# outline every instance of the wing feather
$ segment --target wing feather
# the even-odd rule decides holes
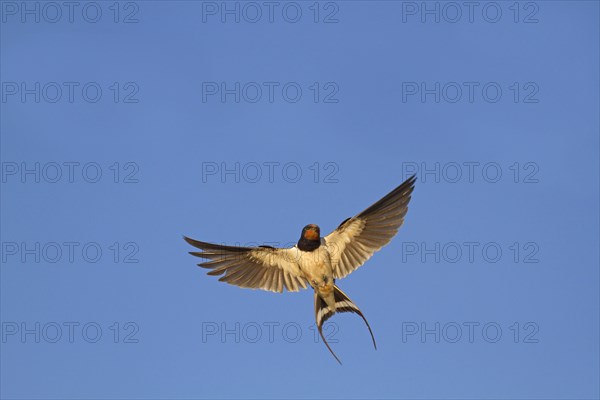
[[[213,276],[223,275],[218,280],[234,285],[246,288],[261,289],[276,292],[283,292],[284,288],[290,291],[298,291],[307,287],[306,280],[300,271],[296,261],[297,257],[295,248],[247,247],[228,246],[198,241],[184,236],[186,242],[203,251],[194,251],[189,254],[208,260],[200,263],[199,266],[211,270],[206,273]]]
[[[403,223],[406,215],[416,179],[414,175],[408,179],[381,199],[354,217],[344,220],[338,228],[324,238],[325,242],[330,249],[334,278],[340,279],[348,275],[363,264],[377,251],[389,243],[396,234]]]

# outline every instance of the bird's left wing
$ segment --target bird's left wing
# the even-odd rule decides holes
[[[203,251],[189,253],[208,260],[197,265],[211,270],[206,274],[211,275],[224,275],[218,280],[234,285],[245,288],[261,289],[276,292],[283,292],[284,288],[292,292],[307,288],[306,281],[299,268],[297,261],[299,254],[296,248],[276,248],[267,246],[255,247],[246,247],[228,246],[198,241],[184,236],[186,242]]]
[[[340,279],[348,275],[363,264],[377,251],[389,243],[398,231],[404,220],[406,214],[416,178],[412,176],[381,199],[357,215],[342,222],[338,228],[323,239],[329,248],[332,259],[333,274],[336,279]]]

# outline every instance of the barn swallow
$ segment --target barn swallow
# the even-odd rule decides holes
[[[367,325],[375,348],[376,344],[371,328],[363,314],[353,301],[335,284],[335,280],[344,278],[366,262],[373,254],[391,241],[403,223],[416,179],[414,175],[381,199],[360,213],[343,221],[336,229],[325,237],[321,237],[319,225],[311,224],[305,226],[296,245],[290,248],[276,248],[268,246],[250,247],[228,246],[198,241],[184,236],[186,242],[203,251],[194,251],[189,254],[208,260],[197,265],[209,269],[208,275],[221,276],[219,280],[234,285],[245,288],[260,289],[281,293],[285,289],[292,292],[307,288],[307,284],[313,287],[316,322],[320,335],[330,352],[341,365],[341,362],[326,341],[322,331],[323,323],[337,312],[349,312],[358,314]]]

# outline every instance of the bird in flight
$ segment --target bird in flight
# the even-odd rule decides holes
[[[341,362],[327,342],[322,331],[323,323],[337,312],[349,312],[358,314],[365,322],[371,335],[376,350],[376,345],[372,330],[362,312],[335,283],[336,279],[342,279],[362,265],[377,251],[389,243],[396,234],[403,223],[416,179],[414,175],[381,199],[355,216],[344,220],[335,230],[325,237],[321,237],[320,228],[314,224],[305,225],[297,244],[289,248],[276,248],[268,246],[248,247],[228,246],[199,241],[183,236],[190,245],[202,250],[189,253],[207,260],[197,265],[209,269],[208,275],[221,276],[219,280],[234,285],[245,288],[260,289],[281,293],[285,288],[292,293],[307,288],[308,283],[314,290],[314,303],[317,328],[326,346],[337,361]]]

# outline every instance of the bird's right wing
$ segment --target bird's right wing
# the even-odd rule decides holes
[[[297,248],[249,247],[228,246],[198,241],[184,236],[186,242],[203,251],[189,253],[208,260],[197,265],[211,270],[206,274],[211,275],[224,275],[218,280],[234,285],[245,288],[261,289],[276,292],[283,292],[284,288],[292,292],[307,288],[307,282],[300,270],[297,262],[299,255]]]
[[[381,199],[359,214],[342,222],[339,227],[324,238],[332,253],[332,263],[334,278],[339,279],[343,278],[365,263],[374,253],[389,243],[396,234],[403,223],[414,186],[416,178],[414,175],[408,179]]]

